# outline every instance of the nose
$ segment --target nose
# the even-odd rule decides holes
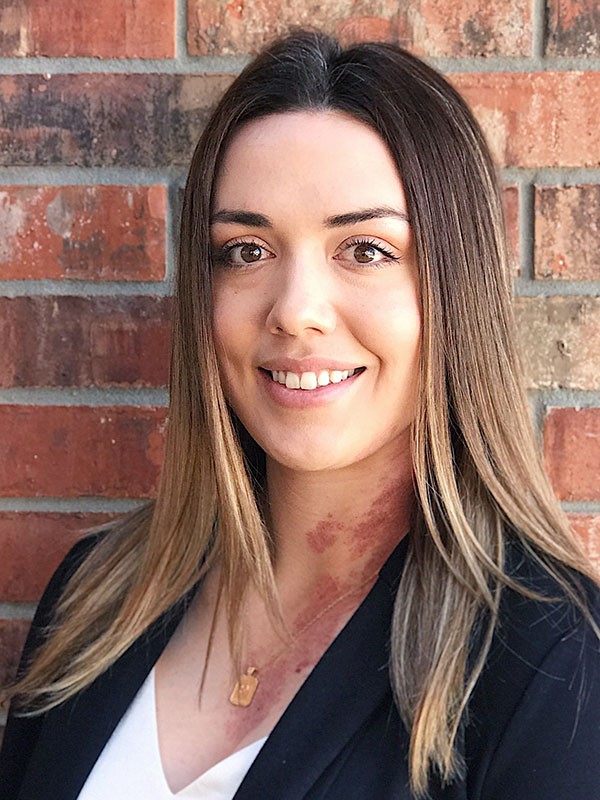
[[[326,334],[331,333],[336,327],[336,314],[333,299],[333,286],[325,260],[314,255],[307,254],[282,261],[273,288],[273,293],[266,323],[270,332],[277,335],[300,336],[310,331]]]

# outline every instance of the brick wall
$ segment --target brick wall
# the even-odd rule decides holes
[[[161,459],[168,338],[168,294],[173,269],[177,203],[192,145],[213,103],[251,53],[291,24],[313,24],[335,32],[343,39],[390,39],[406,45],[446,72],[473,105],[502,167],[514,260],[519,326],[533,408],[554,486],[594,558],[600,563],[600,20],[594,0],[449,0],[353,0],[266,3],[259,0],[76,0],[54,0],[50,15],[46,0],[4,0],[0,6],[0,680],[12,672],[31,612],[47,578],[80,529],[95,524],[153,494]]]

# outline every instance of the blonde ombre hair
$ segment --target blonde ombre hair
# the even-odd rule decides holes
[[[259,511],[259,494],[264,491],[264,455],[230,412],[221,386],[211,329],[211,256],[209,221],[216,176],[229,139],[242,124],[259,117],[302,109],[339,110],[370,126],[383,138],[396,162],[404,187],[416,246],[423,316],[420,393],[413,429],[413,463],[417,503],[407,562],[399,588],[392,630],[391,678],[399,711],[411,734],[410,769],[413,791],[424,795],[432,768],[448,781],[464,769],[455,747],[457,731],[486,658],[496,622],[502,587],[529,594],[503,571],[506,542],[517,542],[558,581],[566,596],[586,611],[575,573],[594,577],[553,495],[544,472],[531,426],[515,348],[510,283],[501,204],[495,170],[480,130],[460,95],[435,71],[397,46],[367,43],[343,49],[331,37],[302,31],[269,47],[238,76],[216,108],[194,153],[183,204],[170,383],[170,406],[165,460],[156,502],[128,516],[99,541],[69,581],[59,603],[49,635],[10,694],[22,713],[42,713],[84,688],[113,663],[162,614],[194,586],[217,556],[221,565],[233,653],[239,653],[238,619],[245,588],[252,582],[275,608],[272,564],[277,551]],[[478,652],[471,653],[473,630],[485,620]]]

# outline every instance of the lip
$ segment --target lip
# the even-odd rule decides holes
[[[279,371],[292,372],[299,375],[305,372],[313,372],[318,373],[323,370],[331,371],[335,370],[342,371],[354,369],[365,366],[360,362],[344,362],[333,359],[311,357],[302,359],[282,358],[273,358],[260,363],[259,368],[268,371]]]
[[[328,385],[311,390],[289,389],[284,385],[274,381],[265,367],[257,370],[261,384],[270,398],[278,404],[287,408],[303,409],[311,408],[333,402],[345,394],[354,390],[356,382],[366,370],[356,373],[352,376],[338,383],[329,383]],[[317,371],[318,367],[311,370],[305,369],[302,371]],[[295,371],[293,368],[286,371]]]

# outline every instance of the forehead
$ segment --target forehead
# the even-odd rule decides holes
[[[234,134],[224,153],[215,188],[215,207],[255,208],[257,203],[279,207],[283,210],[308,198],[316,210],[341,213],[356,204],[361,206],[389,204],[406,209],[403,189],[396,164],[386,144],[375,130],[345,113],[336,111],[295,111],[270,116],[249,122]]]

